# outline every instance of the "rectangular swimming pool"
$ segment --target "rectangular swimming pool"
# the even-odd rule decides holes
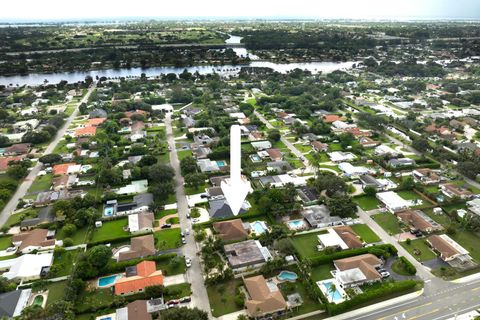
[[[112,216],[114,212],[114,208],[112,207],[105,207],[104,210],[104,216]]]
[[[302,229],[308,227],[303,219],[298,219],[296,220],[291,220],[287,222],[289,229],[294,230]]]
[[[226,162],[224,161],[216,161],[216,162],[218,166],[218,167],[222,167],[226,166]]]

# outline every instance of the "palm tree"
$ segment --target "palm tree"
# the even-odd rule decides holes
[[[330,294],[331,292],[332,298],[334,294],[337,290],[336,285],[332,283],[329,288],[328,291]]]

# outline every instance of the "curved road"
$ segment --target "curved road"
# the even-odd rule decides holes
[[[11,198],[0,213],[0,225],[4,225],[12,213],[16,210],[19,200],[25,196],[28,190],[37,176],[42,167],[42,163],[37,162],[24,180],[19,186]],[[53,152],[55,148],[63,137],[65,133],[75,117],[76,117],[79,111],[79,107],[82,103],[87,102],[89,97],[96,87],[96,84],[93,84],[82,99],[77,105],[73,113],[67,118],[65,123],[63,127],[59,130],[54,138],[50,143],[42,154],[42,156]]]

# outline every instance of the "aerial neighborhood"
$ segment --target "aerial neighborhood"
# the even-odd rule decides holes
[[[281,32],[269,25],[247,24],[183,26],[151,24],[176,38],[170,27],[205,41],[223,41],[237,31],[254,57],[276,61],[313,63],[307,57],[320,57],[357,62],[331,70],[293,68],[288,70],[260,67],[215,65],[210,72],[196,72],[184,66],[165,73],[118,76],[85,76],[75,81],[43,81],[35,84],[0,83],[0,317],[8,319],[95,319],[99,320],[162,319],[321,319],[342,314],[348,319],[402,319],[435,319],[447,309],[449,296],[462,295],[459,283],[475,295],[480,267],[480,59],[464,50],[465,44],[448,42],[448,28],[441,24],[430,26],[431,37],[444,38],[450,47],[420,37],[422,25],[410,24],[408,31],[395,24],[356,27],[315,24],[281,24],[280,30],[292,28],[296,33]],[[232,184],[236,160],[241,161],[241,181],[251,186],[237,211],[224,185]],[[303,44],[302,32],[316,40],[316,33],[327,34],[323,47],[274,49],[286,41]],[[205,53],[201,46],[192,58],[204,63],[231,58],[231,48]],[[120,31],[86,25],[77,29],[78,37],[99,33],[113,42]],[[240,159],[235,159],[230,134],[232,126],[240,127]],[[335,33],[352,47],[342,58],[333,40]],[[464,37],[477,35],[479,30],[458,24],[454,29]],[[115,68],[137,63],[125,50]],[[87,62],[76,50],[71,55],[82,66],[110,67]],[[445,305],[423,310],[424,314],[412,315],[409,311],[436,303]],[[68,62],[59,58],[56,68],[69,70]],[[40,71],[48,68],[40,53],[41,66],[27,65]],[[124,33],[136,35],[136,27],[126,24]],[[155,57],[144,56],[144,64],[153,66]],[[271,34],[271,46],[262,46],[266,34]],[[475,302],[465,299],[465,310],[471,311]],[[396,305],[407,301],[419,303],[410,308]],[[344,37],[344,32],[356,33],[357,38]],[[70,35],[69,27],[59,27],[65,34]]]

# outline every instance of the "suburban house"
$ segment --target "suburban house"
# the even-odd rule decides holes
[[[138,213],[129,215],[128,218],[128,226],[129,232],[133,234],[138,233],[144,233],[151,232],[153,229],[154,215],[152,212],[144,212],[142,213]]]
[[[31,144],[29,143],[22,143],[18,144],[15,144],[5,149],[5,150],[3,153],[4,156],[14,156],[28,154],[30,150],[31,146]]]
[[[197,165],[200,169],[201,172],[206,173],[216,172],[220,171],[220,167],[219,167],[217,162],[211,160],[207,158],[205,159],[201,159],[197,160]]]
[[[320,196],[318,192],[315,188],[307,186],[302,186],[298,188],[297,189],[297,194],[300,199],[304,205],[312,205],[316,203],[319,199],[319,195]]]
[[[313,141],[312,140],[311,145],[314,151],[319,152],[326,152],[328,149],[328,144],[322,143],[318,141]]]
[[[383,203],[387,210],[388,210],[392,213],[394,213],[400,211],[409,209],[411,205],[411,202],[404,199],[399,196],[396,192],[392,191],[388,191],[386,192],[377,193],[376,195],[377,199]]]
[[[332,123],[336,121],[343,120],[342,116],[337,115],[333,114],[322,115],[322,121],[326,123]]]
[[[412,159],[408,158],[399,158],[397,159],[390,159],[387,163],[388,166],[396,169],[397,168],[412,166],[413,166],[417,163]]]
[[[77,137],[91,137],[96,135],[96,132],[97,128],[93,126],[89,127],[85,127],[77,129],[74,134],[76,138]]]
[[[129,303],[123,308],[116,309],[115,313],[101,316],[96,318],[96,320],[112,319],[119,320],[152,320],[152,316],[149,312],[147,306],[147,300],[136,300]]]
[[[384,262],[373,254],[364,254],[360,255],[333,261],[336,270],[333,272],[336,280],[343,288],[347,288],[380,281],[382,277],[376,269],[376,267],[381,267]]]
[[[77,165],[76,163],[63,163],[65,164],[60,164],[54,165],[52,171],[54,175],[61,175],[77,173],[80,171],[81,165]]]
[[[19,155],[21,156],[5,157],[0,158],[0,173],[2,173],[6,172],[11,162],[16,162],[21,161],[26,157],[23,155]]]
[[[314,205],[305,207],[300,213],[302,216],[308,223],[312,228],[319,228],[327,226],[332,224],[341,220],[341,218],[337,216],[331,216],[330,211],[326,205],[323,204],[319,205]]]
[[[448,184],[444,184],[440,185],[441,190],[444,195],[450,198],[459,197],[457,198],[464,199],[462,200],[473,198],[474,194],[468,190],[452,183],[446,183]]]
[[[22,311],[26,308],[30,299],[32,291],[31,289],[19,289],[21,290],[16,290],[0,294],[0,318],[5,318],[10,319],[15,318],[21,315]]]
[[[331,161],[336,163],[352,161],[352,160],[356,159],[356,156],[353,154],[349,152],[345,152],[335,151],[327,154],[329,156]]]
[[[331,228],[327,229],[328,233],[324,234],[319,234],[317,237],[319,242],[320,248],[324,249],[327,248],[333,248],[343,250],[354,249],[363,247],[363,243],[358,235],[348,226],[338,226],[340,227]]]
[[[468,262],[472,260],[470,256],[469,257],[469,252],[456,242],[447,235],[443,234],[441,235],[433,235],[429,236],[426,240],[431,247],[439,256],[443,261],[447,262],[451,262],[455,260]]]
[[[116,295],[124,295],[133,294],[139,292],[143,292],[146,287],[151,286],[159,285],[163,285],[163,275],[161,270],[156,270],[156,263],[153,261],[143,261],[135,266],[127,267],[126,272],[126,277],[124,277],[117,279],[114,285],[114,291]]]
[[[272,283],[268,284],[262,274],[254,277],[244,278],[243,280],[248,296],[245,302],[245,307],[246,307],[248,316],[253,318],[262,317],[269,315],[281,315],[287,308],[287,304],[282,294],[276,285]]]
[[[373,188],[378,191],[385,190],[387,189],[387,185],[378,179],[369,174],[365,174],[360,176],[359,179],[362,184],[363,189],[364,188],[369,187]]]
[[[124,195],[135,194],[144,193],[148,191],[148,181],[149,180],[145,179],[143,180],[139,180],[133,181],[132,180],[130,184],[120,188],[116,191],[116,194],[120,195]]]
[[[476,198],[469,201],[467,201],[468,209],[470,212],[479,216],[480,216],[480,199]]]
[[[271,145],[270,141],[255,141],[251,142],[251,144],[254,149],[258,151],[265,150],[272,148],[272,143]]]
[[[224,241],[232,241],[245,240],[248,236],[248,232],[245,227],[241,219],[236,219],[232,220],[216,222],[212,225],[214,230],[220,238]]]
[[[135,237],[130,239],[130,246],[128,251],[124,251],[122,250],[118,252],[117,262],[134,259],[138,258],[142,258],[156,254],[154,239],[153,235],[149,234],[144,236]]]
[[[427,185],[431,185],[440,183],[441,179],[441,176],[436,172],[431,169],[427,168],[423,168],[421,169],[417,169],[412,171],[412,175],[415,181],[422,184]]]
[[[351,164],[347,162],[343,162],[338,165],[338,168],[343,172],[344,176],[345,176],[349,178],[357,177],[363,175],[369,174],[371,170],[367,168],[362,166],[354,166]]]
[[[278,174],[280,174],[285,173],[292,170],[292,168],[289,162],[287,161],[279,160],[281,161],[275,161],[267,162],[267,171],[270,172],[274,172]]]
[[[19,281],[31,281],[39,279],[47,275],[50,268],[53,262],[53,252],[43,252],[36,254],[25,254],[19,257],[7,260],[0,261],[0,271],[3,272],[2,276],[10,280]]]
[[[368,137],[360,137],[359,139],[359,143],[365,148],[371,148],[376,146],[379,145],[380,142],[374,140]]]
[[[248,240],[246,241],[230,244],[225,245],[224,248],[229,263],[233,269],[245,268],[246,267],[251,267],[262,264],[272,259],[272,257],[268,249],[268,248],[262,246],[258,240]]]
[[[44,229],[33,229],[33,230],[17,234],[12,237],[12,244],[19,249],[17,250],[24,254],[29,253],[35,250],[46,250],[55,248],[55,245],[62,245],[62,241],[56,241],[54,237],[55,231]]]
[[[61,176],[57,176],[52,179],[52,187],[54,191],[67,190],[74,186],[76,182],[77,178],[77,175],[59,175]]]
[[[268,155],[272,161],[281,161],[283,158],[283,154],[277,149],[270,148],[265,151],[269,154]]]
[[[415,231],[418,230],[424,233],[431,233],[431,232],[443,229],[441,225],[436,222],[420,210],[406,210],[404,211],[396,212],[395,214],[399,220],[404,222],[406,225],[410,226],[410,229]]]

